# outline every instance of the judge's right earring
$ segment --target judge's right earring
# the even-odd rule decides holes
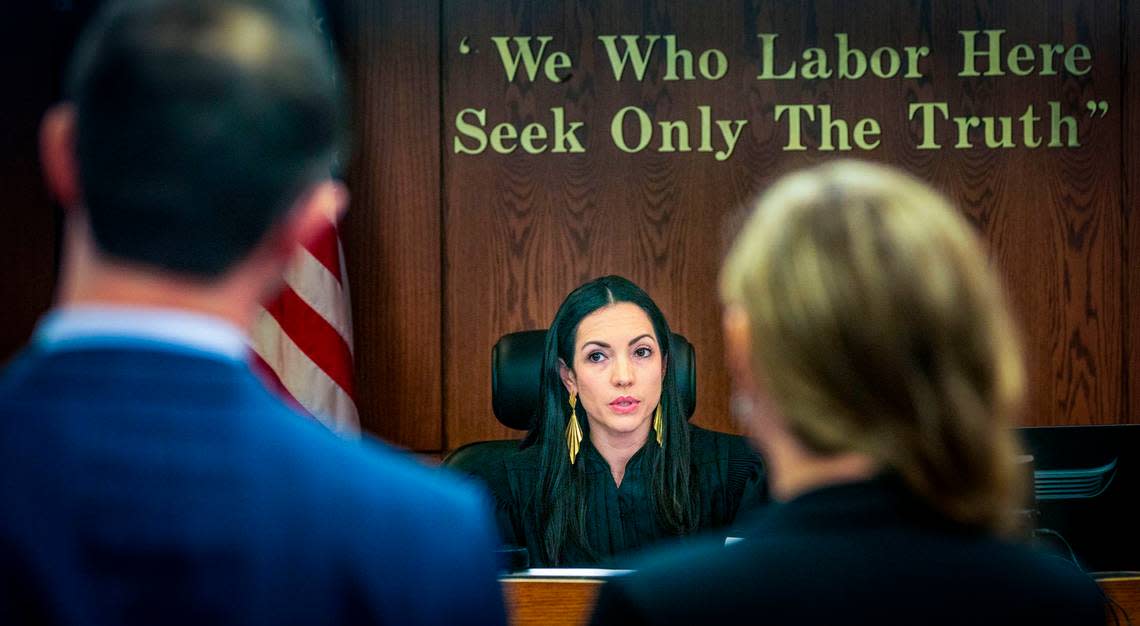
[[[570,461],[571,465],[575,464],[578,453],[580,449],[580,444],[583,438],[583,434],[577,419],[576,412],[576,394],[572,392],[569,397],[569,404],[571,411],[566,430],[566,438]]]

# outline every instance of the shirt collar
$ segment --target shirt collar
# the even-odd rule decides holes
[[[37,347],[51,351],[81,348],[139,346],[192,352],[221,357],[227,360],[244,361],[248,355],[248,341],[246,333],[229,322],[217,317],[182,310],[138,307],[96,306],[77,306],[56,309],[48,313],[39,323],[32,341]]]

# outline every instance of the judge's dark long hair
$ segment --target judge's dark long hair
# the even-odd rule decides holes
[[[546,562],[558,565],[568,542],[575,544],[593,559],[597,555],[587,541],[585,529],[590,516],[602,513],[589,510],[583,458],[591,445],[584,406],[578,405],[578,417],[584,436],[577,463],[572,465],[569,460],[565,433],[570,415],[569,396],[560,378],[560,360],[572,367],[578,327],[582,319],[599,309],[622,302],[633,303],[645,311],[652,323],[666,366],[662,387],[663,446],[659,446],[654,435],[649,437],[645,453],[658,520],[667,531],[679,536],[694,530],[697,491],[691,487],[690,441],[686,418],[680,406],[671,349],[671,331],[661,311],[645,292],[629,280],[618,276],[605,276],[586,283],[573,291],[561,305],[546,335],[540,391],[540,403],[534,426],[524,442],[523,447],[540,446],[541,473],[536,496],[531,503],[544,531],[539,551]]]

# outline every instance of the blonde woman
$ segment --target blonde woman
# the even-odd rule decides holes
[[[943,197],[918,180],[885,167],[854,162],[834,162],[785,177],[764,194],[732,247],[721,273],[726,351],[736,390],[733,404],[742,425],[765,460],[774,504],[745,528],[745,540],[730,547],[692,546],[648,559],[643,570],[606,586],[599,599],[595,623],[664,624],[757,622],[819,624],[1104,624],[1105,616],[1097,584],[1065,561],[1036,552],[1014,539],[1018,512],[1026,495],[1010,425],[1023,395],[1024,377],[1015,330],[995,276],[968,224]]]

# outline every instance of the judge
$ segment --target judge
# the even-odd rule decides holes
[[[578,287],[564,300],[547,332],[540,385],[540,405],[534,426],[519,451],[505,460],[494,489],[498,500],[500,529],[507,543],[526,547],[532,566],[565,566],[621,562],[619,555],[665,539],[725,526],[734,521],[737,512],[766,499],[761,463],[740,437],[708,431],[689,425],[680,403],[671,355],[670,329],[659,308],[642,289],[623,277],[605,276]]]

